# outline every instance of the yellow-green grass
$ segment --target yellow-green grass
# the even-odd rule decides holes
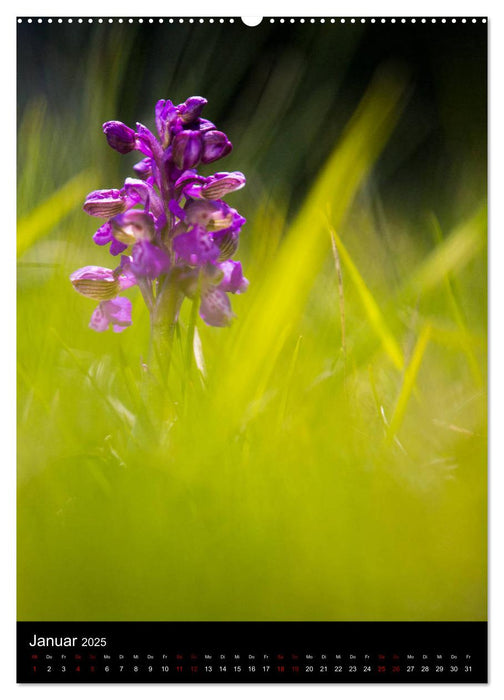
[[[266,195],[249,210],[241,254],[251,289],[232,300],[237,317],[231,329],[211,329],[195,318],[189,300],[183,306],[169,375],[159,384],[146,378],[150,320],[137,290],[127,291],[134,304],[133,326],[121,334],[96,334],[87,327],[94,303],[73,292],[67,275],[85,264],[109,264],[108,252],[92,245],[93,224],[79,208],[89,188],[104,186],[100,168],[81,170],[32,206],[33,183],[48,164],[32,162],[20,188],[18,327],[19,410],[18,417],[18,618],[22,620],[486,620],[486,271],[484,206],[444,234],[428,211],[421,237],[405,217],[392,233],[394,248],[386,250],[369,207],[355,200],[400,116],[407,78],[393,69],[378,75],[292,220],[285,218],[286,203]],[[31,148],[44,148],[32,110],[20,133],[31,133]],[[50,126],[50,117],[35,106],[37,116]],[[229,197],[239,209],[241,193]]]

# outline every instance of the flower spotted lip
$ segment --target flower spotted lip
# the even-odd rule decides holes
[[[131,317],[132,305],[130,300],[125,297],[118,297],[114,299],[100,302],[99,306],[93,312],[89,326],[96,331],[101,332],[105,332],[111,325],[114,332],[119,333],[132,324]]]
[[[83,207],[88,214],[106,219],[92,238],[98,246],[110,245],[111,256],[121,255],[120,265],[113,270],[92,265],[76,271],[70,278],[77,292],[100,302],[92,317],[91,327],[100,332],[111,327],[118,333],[131,324],[131,301],[118,295],[123,290],[137,284],[149,309],[155,328],[165,292],[177,300],[174,322],[184,296],[200,299],[200,315],[208,325],[228,326],[234,316],[227,294],[243,294],[248,285],[239,262],[231,259],[238,247],[239,237],[245,219],[222,198],[244,187],[246,180],[242,172],[220,172],[207,176],[199,175],[196,169],[200,164],[208,164],[226,156],[233,148],[226,134],[200,115],[208,100],[194,95],[178,105],[169,100],[158,100],[155,109],[156,134],[139,122],[134,129],[118,121],[106,121],[103,128],[108,144],[119,153],[138,151],[144,156],[134,167],[136,177],[126,178],[122,189],[95,190],[86,197]]]
[[[234,317],[227,293],[239,294],[244,293],[248,287],[248,281],[243,275],[241,262],[229,260],[222,263],[206,263],[203,267],[187,272],[180,278],[185,294],[194,299],[199,290],[201,295],[200,312],[201,318],[209,325],[222,327],[227,326],[231,323]]]
[[[153,280],[157,278],[162,274],[167,273],[170,267],[170,259],[167,253],[158,247],[146,240],[142,240],[135,244],[132,251],[132,260],[129,267],[135,276]]]
[[[202,297],[200,308],[200,317],[209,325],[220,327],[224,327],[230,325],[234,316],[228,296],[224,292],[217,288],[209,288]]]
[[[180,260],[192,266],[200,266],[208,262],[216,261],[219,255],[220,251],[218,247],[214,242],[212,235],[203,226],[194,226],[191,230],[176,236],[173,241],[173,248],[179,259]]]

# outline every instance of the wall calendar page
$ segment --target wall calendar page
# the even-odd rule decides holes
[[[17,682],[24,684],[65,683],[487,683],[487,19],[481,16],[301,17],[97,16],[23,16],[17,18],[17,369],[18,373],[17,586]]]

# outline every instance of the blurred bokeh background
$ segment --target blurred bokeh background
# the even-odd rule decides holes
[[[486,25],[354,24],[262,22],[259,27],[204,22],[118,23],[18,25],[18,618],[22,620],[187,619],[482,620],[486,612]],[[249,184],[228,199],[247,219],[239,251],[251,290],[231,301],[238,316],[231,330],[197,326],[202,350],[194,367],[184,367],[188,303],[182,308],[178,351],[164,388],[145,395],[142,364],[147,356],[149,319],[133,289],[134,325],[122,334],[96,334],[87,327],[95,303],[74,293],[67,276],[87,264],[114,266],[107,251],[92,244],[96,223],[80,209],[88,191],[121,186],[137,159],[108,149],[100,124],[111,119],[153,127],[155,101],[164,97],[180,103],[192,94],[208,98],[204,115],[229,135],[235,149],[216,169],[243,170]]]

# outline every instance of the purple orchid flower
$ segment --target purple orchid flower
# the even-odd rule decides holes
[[[200,316],[208,325],[227,326],[234,317],[228,295],[244,293],[248,285],[239,262],[231,259],[238,247],[240,232],[246,220],[222,198],[244,187],[246,180],[242,172],[220,172],[207,176],[200,175],[196,169],[199,164],[208,164],[227,156],[233,147],[225,133],[218,130],[212,122],[200,116],[208,100],[194,95],[178,105],[169,100],[158,100],[155,109],[156,135],[140,122],[133,128],[118,121],[109,121],[102,125],[108,144],[122,154],[138,151],[144,157],[134,167],[136,177],[126,179],[121,189],[97,190],[87,196],[83,207],[87,214],[106,219],[92,238],[98,246],[110,245],[111,256],[121,255],[120,265],[114,269],[90,266],[76,270],[70,279],[77,292],[101,302],[93,314],[90,326],[100,332],[111,326],[116,333],[131,325],[131,302],[118,294],[132,285],[138,285],[152,314],[158,309],[163,290],[171,286],[180,300],[200,294]]]

